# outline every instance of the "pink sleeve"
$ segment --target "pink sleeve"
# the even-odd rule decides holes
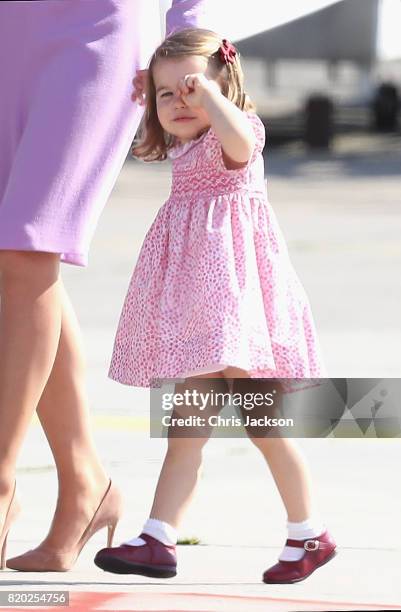
[[[262,154],[265,144],[265,128],[263,123],[259,117],[253,112],[246,112],[248,118],[251,124],[255,134],[255,146],[252,154],[246,165],[243,165],[239,168],[227,168],[224,163],[221,143],[212,128],[209,129],[203,141],[203,145],[205,157],[213,167],[217,167],[222,170],[230,173],[240,171],[245,171],[258,157],[261,152]]]
[[[265,144],[265,137],[266,139],[265,129],[264,125],[260,118],[255,113],[251,112],[247,112],[247,116],[250,121],[254,131],[256,139],[255,147],[250,162],[255,160],[257,155],[263,151]]]
[[[205,9],[206,0],[173,0],[171,8],[167,11],[166,18],[166,37],[175,32],[186,28],[197,27],[204,27],[203,20]]]

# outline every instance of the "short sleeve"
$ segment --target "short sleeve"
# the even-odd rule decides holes
[[[208,163],[212,163],[216,167],[223,169],[228,172],[233,172],[248,168],[256,159],[263,150],[265,145],[265,130],[264,125],[260,119],[255,113],[247,112],[247,116],[251,124],[255,134],[256,140],[254,150],[250,158],[247,163],[242,165],[238,168],[227,168],[224,163],[222,147],[218,138],[211,127],[203,140],[204,149],[204,153]]]
[[[256,139],[255,148],[251,157],[251,162],[254,161],[258,154],[262,153],[264,149],[265,145],[266,138],[265,129],[264,125],[260,118],[255,113],[251,112],[247,112],[248,118],[253,128],[255,135]]]

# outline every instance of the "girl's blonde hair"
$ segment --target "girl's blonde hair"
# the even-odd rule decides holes
[[[222,40],[218,34],[210,30],[190,28],[180,31],[166,38],[156,50],[151,58],[148,68],[146,90],[146,106],[144,115],[139,128],[138,137],[132,148],[132,154],[147,161],[161,161],[166,159],[168,149],[172,146],[174,137],[165,132],[158,119],[156,101],[156,93],[153,75],[154,66],[159,59],[172,58],[182,58],[186,56],[201,56],[206,58],[213,76],[222,86],[222,94],[243,111],[255,110],[254,106],[244,89],[244,80],[238,50],[232,64],[221,61],[219,54],[219,49],[222,44]]]

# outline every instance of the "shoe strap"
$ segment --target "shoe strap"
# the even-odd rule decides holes
[[[161,542],[157,539],[150,535],[146,533],[141,533],[138,537],[142,539],[149,545],[155,544],[159,546],[161,546],[168,549],[172,549],[176,550],[174,545],[166,545]]]
[[[302,540],[286,539],[286,546],[294,547],[298,548],[302,548],[309,552],[314,551],[319,549],[321,550],[326,549],[332,547],[332,544],[324,542],[322,542],[318,539],[309,538],[311,539]]]

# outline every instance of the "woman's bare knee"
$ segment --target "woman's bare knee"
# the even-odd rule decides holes
[[[44,283],[49,284],[56,281],[59,275],[60,255],[57,253],[49,253],[33,251],[24,251],[0,250],[0,277],[3,288],[8,285],[18,284],[23,283],[27,286],[31,286]]]

